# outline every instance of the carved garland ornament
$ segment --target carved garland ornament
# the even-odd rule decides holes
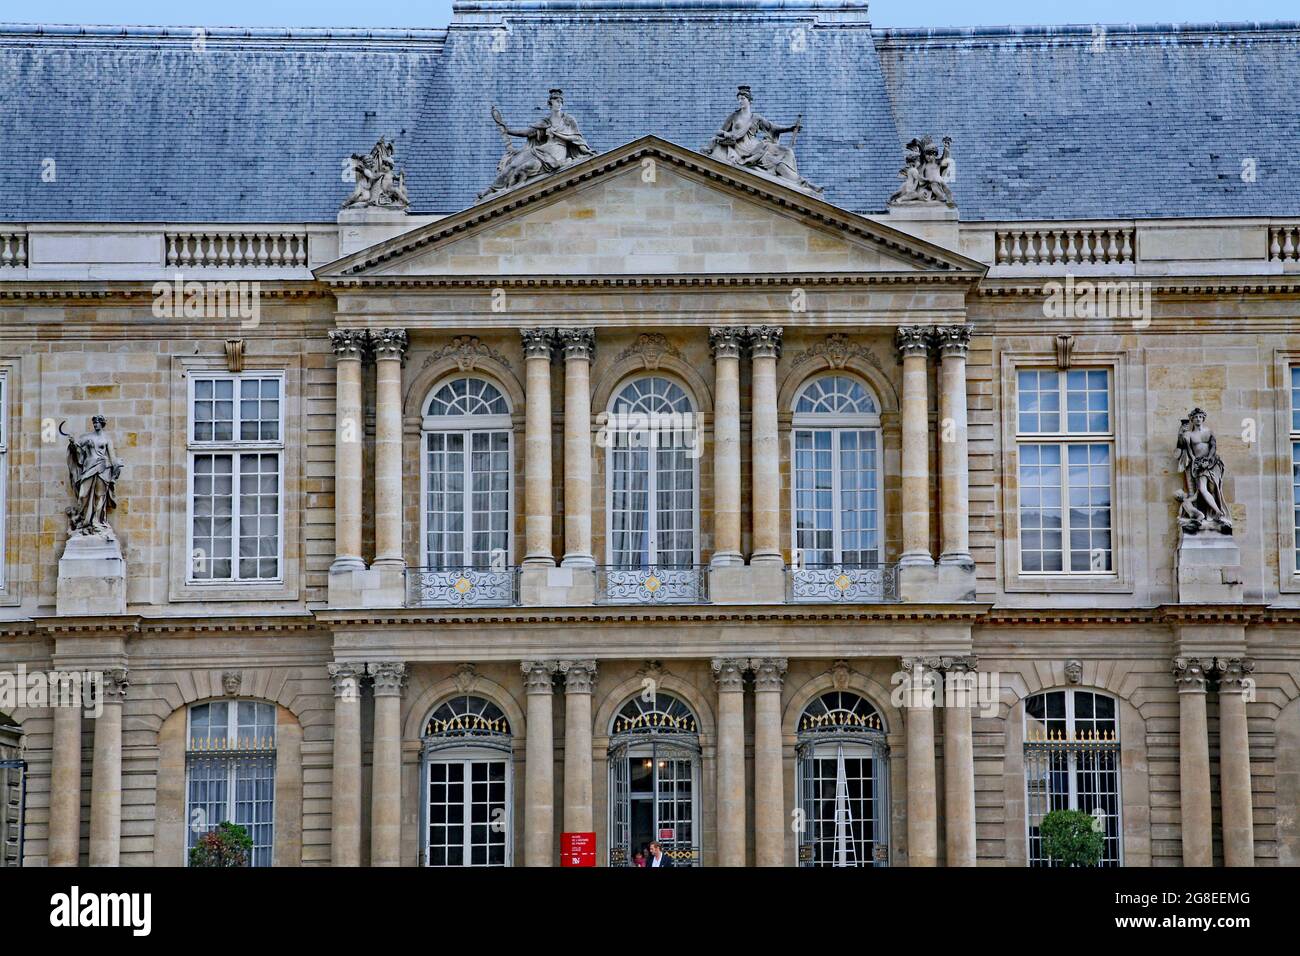
[[[825,341],[816,344],[794,355],[791,360],[791,368],[796,369],[801,365],[819,357],[824,358],[833,369],[843,370],[851,360],[856,359],[864,361],[883,373],[884,369],[881,361],[871,349],[851,339],[847,335],[837,333],[826,336]]]

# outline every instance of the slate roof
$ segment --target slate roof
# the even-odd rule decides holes
[[[856,212],[877,212],[896,187],[903,143],[918,133],[951,134],[958,163],[956,191],[963,220],[1262,215],[1300,216],[1300,24],[1107,27],[1101,49],[1091,27],[952,30],[873,30],[860,0],[487,0],[460,3],[446,30],[206,30],[199,44],[190,28],[0,26],[0,163],[0,220],[92,221],[329,222],[351,187],[340,177],[347,154],[366,151],[381,134],[394,138],[416,212],[450,213],[467,206],[492,177],[503,146],[487,112],[496,103],[512,125],[526,125],[542,114],[548,88],[559,86],[593,149],[606,151],[649,133],[698,150],[733,108],[736,85],[752,85],[758,112],[781,124],[805,118],[797,149],[803,175],[826,188],[825,199]],[[1256,160],[1256,182],[1242,181],[1242,159]],[[55,160],[56,181],[42,180],[45,159]]]

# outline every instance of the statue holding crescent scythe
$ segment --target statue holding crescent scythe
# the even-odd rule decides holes
[[[66,509],[69,520],[69,535],[102,535],[112,539],[114,535],[108,520],[108,512],[116,508],[115,485],[124,464],[116,455],[112,442],[104,432],[106,418],[96,414],[92,419],[92,431],[75,438],[64,430],[65,421],[60,423],[58,432],[69,439],[67,457],[70,488],[76,500],[74,505]]]

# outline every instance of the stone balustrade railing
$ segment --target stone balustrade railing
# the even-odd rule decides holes
[[[998,230],[995,239],[995,264],[1008,266],[1077,265],[1112,265],[1132,263],[1135,258],[1135,229],[1127,226],[1081,228],[1046,228]]]
[[[1300,223],[1270,227],[1269,234],[1268,258],[1270,261],[1295,262],[1300,261]]]
[[[0,268],[9,267],[18,268],[27,266],[27,234],[22,231],[8,231],[0,230]]]
[[[309,261],[308,248],[308,233],[304,231],[222,231],[179,231],[166,233],[166,265],[170,267],[243,267],[288,268],[305,267]]]

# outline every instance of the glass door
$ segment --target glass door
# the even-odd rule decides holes
[[[623,746],[611,752],[610,771],[611,807],[610,864],[614,866],[630,865],[637,850],[647,854],[649,842],[658,841],[677,866],[699,865],[697,785],[699,769],[698,755],[679,746],[653,741]]]

